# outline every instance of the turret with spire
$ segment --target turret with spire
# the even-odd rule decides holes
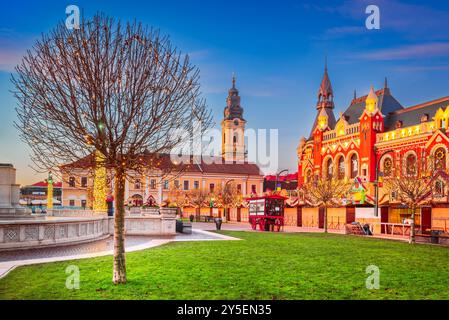
[[[312,128],[311,137],[316,129],[324,130],[328,128],[332,129],[335,125],[336,121],[334,113],[333,114],[334,104],[333,100],[334,96],[332,86],[328,72],[327,60],[326,58],[324,73],[318,93],[318,99],[316,107],[318,111],[314,124]]]
[[[227,100],[227,105],[224,110],[224,118],[227,120],[232,120],[237,119],[244,120],[243,117],[243,109],[240,104],[240,98],[238,89],[236,87],[236,79],[235,75],[233,75],[232,80],[232,86],[229,90]]]
[[[334,97],[331,82],[328,73],[327,60],[326,58],[324,75],[320,86],[318,94],[318,98],[317,109],[324,108],[329,108],[333,109],[334,108],[333,97]]]
[[[366,100],[366,109],[369,113],[373,113],[378,109],[378,105],[379,99],[374,90],[374,88],[372,85],[371,88]]]

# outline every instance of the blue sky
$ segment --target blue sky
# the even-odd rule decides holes
[[[309,133],[315,113],[316,95],[323,72],[324,58],[328,55],[329,71],[335,94],[336,114],[345,110],[352,98],[354,89],[361,95],[368,92],[370,84],[380,88],[386,75],[393,94],[403,105],[408,106],[449,95],[449,1],[360,0],[310,1],[233,1],[154,0],[140,1],[25,1],[17,0],[7,4],[3,2],[0,14],[0,108],[2,123],[0,127],[0,162],[13,162],[18,169],[18,183],[30,183],[41,178],[29,169],[28,148],[19,141],[17,133],[12,124],[15,118],[15,101],[11,94],[10,74],[22,55],[40,34],[48,31],[59,21],[65,19],[66,5],[75,4],[81,8],[85,16],[89,17],[99,11],[125,21],[134,19],[161,29],[163,33],[169,34],[174,44],[185,53],[190,54],[192,62],[200,68],[203,91],[218,125],[221,119],[228,88],[231,84],[232,72],[236,73],[248,127],[254,128],[279,129],[280,144],[279,149],[280,169],[288,168],[294,173],[296,166],[296,150],[300,137]],[[365,26],[365,9],[369,3],[379,6],[381,14],[381,30],[367,30]]]

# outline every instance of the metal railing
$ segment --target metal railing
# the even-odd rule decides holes
[[[381,229],[381,234],[401,236],[409,236],[410,234],[411,225],[402,224],[390,223],[380,223]]]

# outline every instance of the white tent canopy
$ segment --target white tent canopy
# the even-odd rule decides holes
[[[32,200],[31,203],[33,205],[45,205],[47,204],[47,200]],[[53,199],[53,204],[61,204],[61,201],[57,200],[58,199]]]

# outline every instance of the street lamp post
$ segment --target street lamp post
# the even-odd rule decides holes
[[[288,171],[290,170],[287,169],[283,170],[277,173],[276,177],[275,186],[275,191],[277,191],[279,176],[284,172],[290,172]]]
[[[375,189],[375,197],[374,216],[378,218],[379,196],[379,168],[380,162],[384,156],[395,151],[391,150],[388,150],[382,153],[380,157],[377,160],[377,150],[376,148],[374,149],[375,153],[376,164],[375,171],[375,179],[374,183]]]

